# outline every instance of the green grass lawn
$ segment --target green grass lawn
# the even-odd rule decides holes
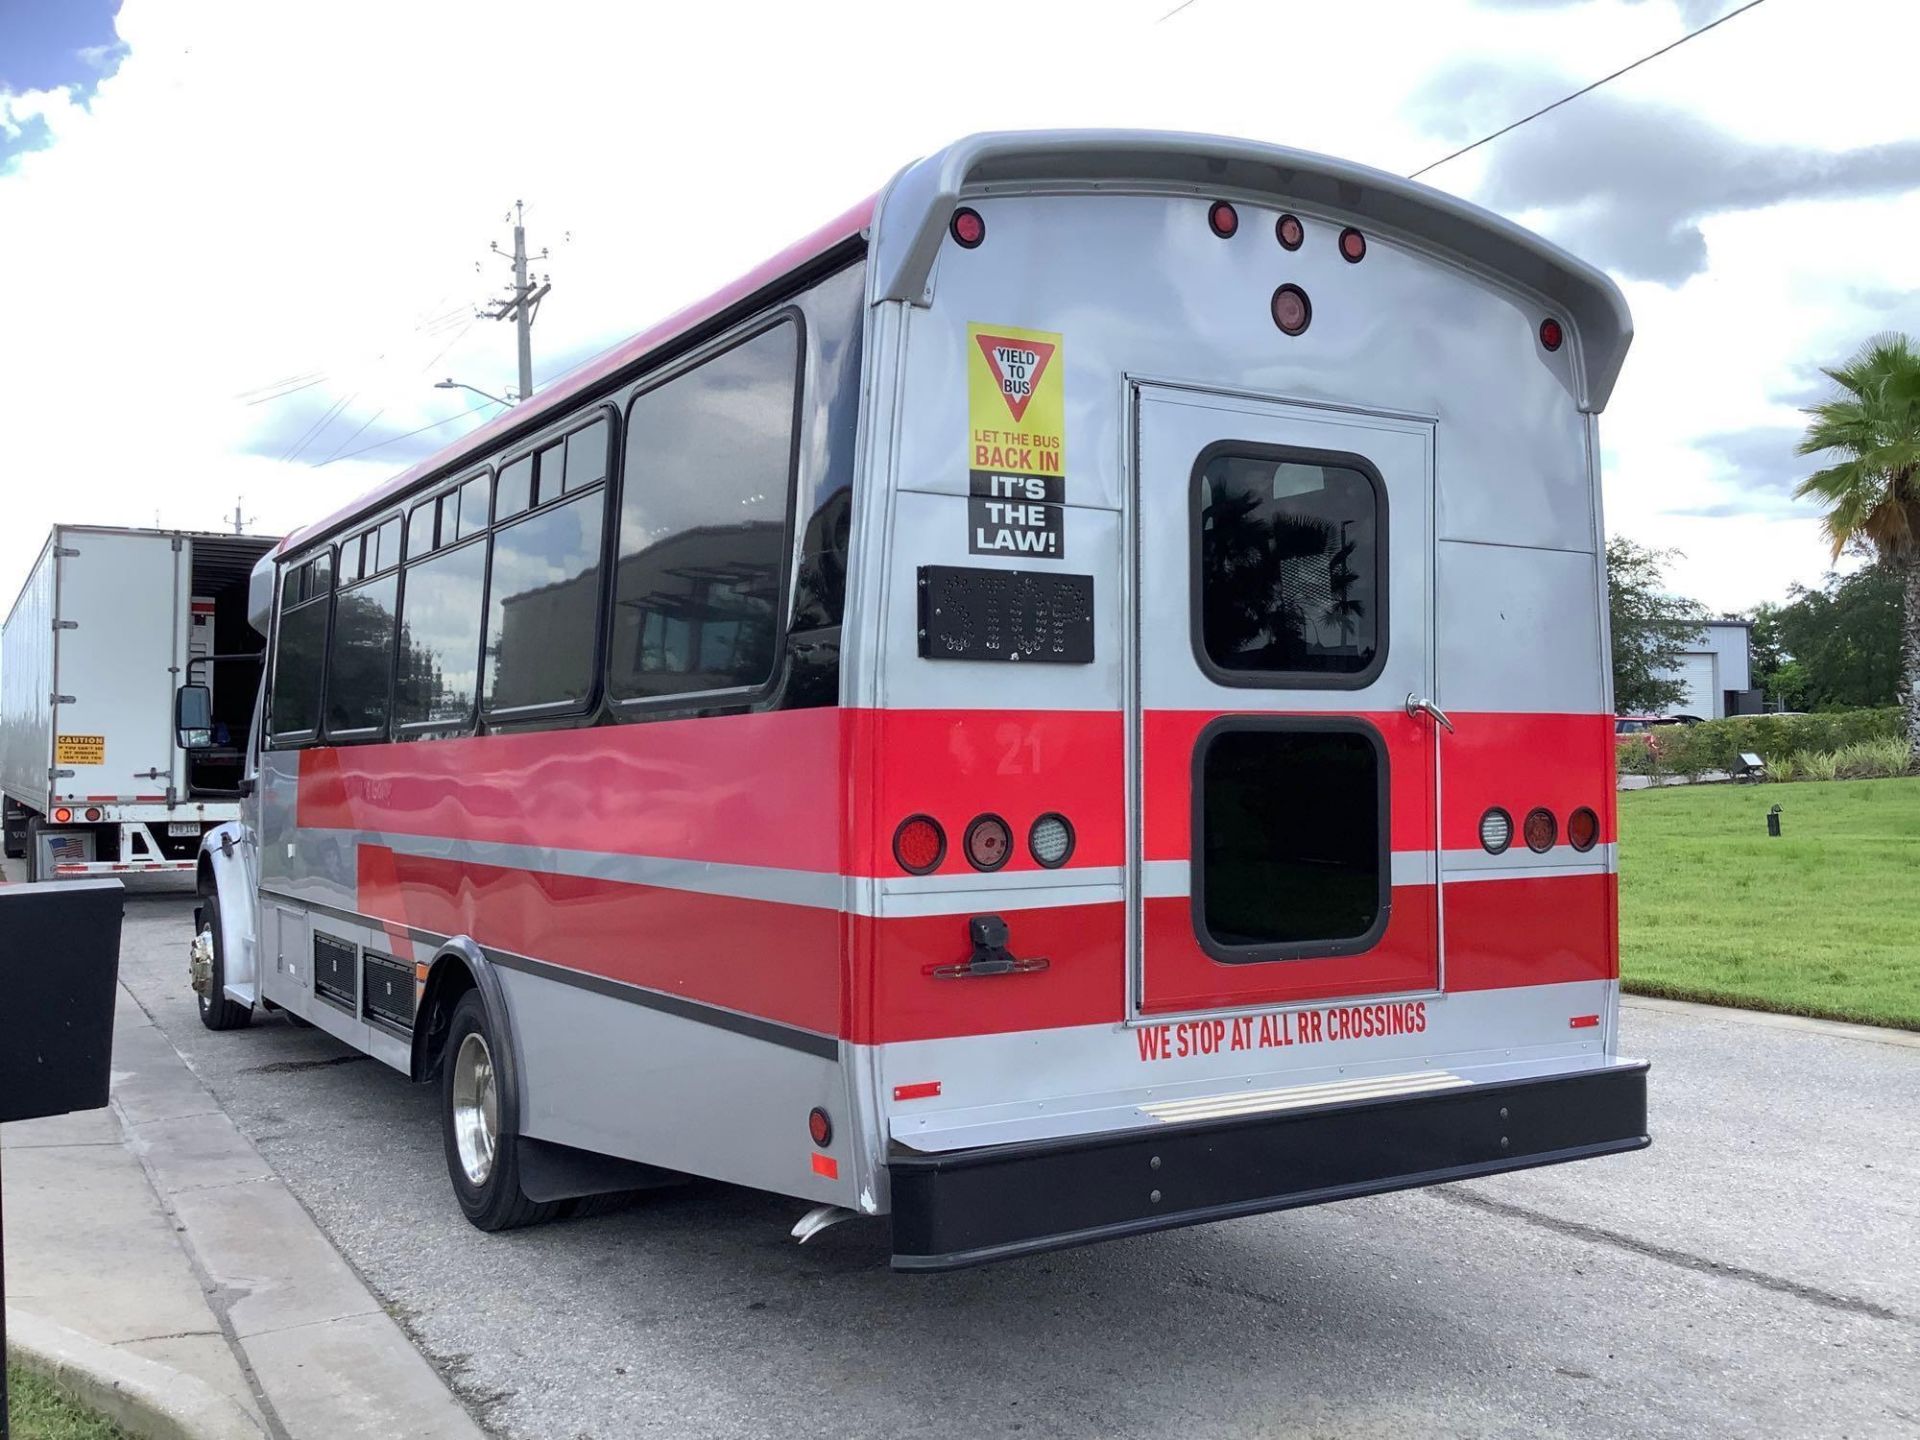
[[[74,1403],[52,1385],[38,1376],[9,1365],[7,1371],[13,1440],[127,1440],[122,1430]]]
[[[1624,988],[1642,993],[1920,1030],[1920,777],[1823,783],[1687,786],[1627,792],[1620,794],[1621,947]],[[1764,817],[1774,803],[1782,807],[1783,837],[1769,838]]]

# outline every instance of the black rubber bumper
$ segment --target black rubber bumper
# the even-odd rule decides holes
[[[920,1153],[897,1146],[890,1158],[894,1267],[901,1270],[949,1269],[1140,1233],[1640,1149],[1647,1146],[1645,1063],[1548,1078],[1485,1084],[1414,1096],[942,1153]]]

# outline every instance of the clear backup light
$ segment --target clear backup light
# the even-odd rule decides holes
[[[1480,839],[1484,849],[1492,854],[1500,854],[1510,847],[1513,837],[1513,824],[1511,816],[1502,808],[1496,806],[1488,809],[1481,818],[1479,826]]]
[[[1073,851],[1075,839],[1072,827],[1065,817],[1057,813],[1047,813],[1034,820],[1029,832],[1029,849],[1035,861],[1045,868],[1057,868],[1065,863]]]

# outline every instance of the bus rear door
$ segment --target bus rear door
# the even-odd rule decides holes
[[[1130,539],[1133,546],[1130,899],[1133,1013],[1142,1017],[1436,992],[1443,985],[1436,821],[1444,716],[1433,698],[1433,422],[1162,386],[1136,386]]]

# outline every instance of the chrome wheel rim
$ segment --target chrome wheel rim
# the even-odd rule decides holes
[[[498,1128],[498,1103],[491,1053],[483,1036],[476,1031],[464,1037],[455,1059],[452,1083],[453,1124],[458,1157],[468,1180],[476,1187],[484,1186],[490,1176],[497,1146]]]

